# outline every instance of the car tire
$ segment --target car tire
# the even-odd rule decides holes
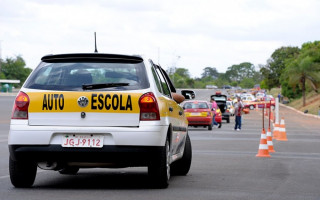
[[[65,175],[74,175],[78,173],[79,169],[79,167],[73,167],[69,166],[64,168],[60,170],[59,169],[59,173]]]
[[[12,184],[17,188],[27,188],[32,186],[35,180],[37,169],[37,164],[33,162],[23,161],[15,161],[11,159],[11,156],[9,159],[9,165],[10,179]]]
[[[250,105],[249,108],[250,110],[254,110],[254,106],[252,105]]]
[[[189,137],[189,135],[187,135],[184,151],[183,156],[181,159],[173,163],[172,162],[171,169],[171,174],[174,175],[179,175],[184,176],[182,175],[187,175],[189,171],[191,166],[192,156],[192,148],[191,141]]]
[[[275,106],[272,105],[271,108],[273,111],[275,108]]]
[[[170,146],[168,138],[167,137],[165,144],[158,153],[152,160],[148,167],[148,173],[151,180],[152,186],[156,188],[167,188],[169,184],[170,174],[170,156],[171,158],[170,151]]]
[[[208,127],[208,130],[212,130],[213,126],[212,128],[212,124],[211,123]]]
[[[230,118],[228,118],[227,121],[227,123],[230,123]]]

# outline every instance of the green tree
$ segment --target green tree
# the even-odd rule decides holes
[[[24,67],[26,66],[25,62],[21,56],[17,56],[16,58],[6,58],[5,60],[1,65],[1,71],[4,75],[6,79],[15,79],[20,80],[20,84],[15,85],[17,86],[21,86],[29,75],[31,73],[32,69]]]
[[[201,78],[211,77],[213,79],[217,79],[219,77],[219,73],[216,68],[212,67],[207,67],[203,69],[203,73],[201,74]]]
[[[288,59],[294,58],[297,54],[299,54],[300,49],[297,47],[282,47],[278,49],[277,49],[272,53],[271,58],[267,60],[267,64],[264,66],[260,68],[260,73],[261,72],[266,85],[267,85],[267,89],[269,89],[280,86],[280,79],[281,75],[284,71],[285,67],[285,61]]]
[[[316,92],[320,84],[320,41],[316,41],[312,43],[307,43],[303,44],[300,54],[295,58],[287,60],[286,65],[284,76],[288,80],[288,84],[295,88],[298,83],[302,92],[303,100],[303,106],[307,105],[306,104],[306,84],[310,85]]]
[[[243,88],[253,88],[255,84],[255,82],[253,78],[244,78],[240,83],[239,85]]]
[[[255,66],[249,62],[244,62],[237,65],[233,65],[227,69],[226,74],[230,79],[231,81],[235,81],[239,84],[244,78],[252,78],[256,75]]]

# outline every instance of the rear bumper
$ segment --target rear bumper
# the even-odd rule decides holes
[[[212,124],[212,117],[190,117],[186,118],[188,119],[188,124],[189,126],[202,125],[208,125]]]
[[[222,119],[225,120],[226,119],[230,119],[230,113],[223,113],[222,115]]]
[[[147,166],[151,159],[156,156],[162,147],[146,146],[118,146],[112,145],[108,146],[104,146],[101,148],[66,148],[59,145],[9,145],[10,156],[14,160],[24,161],[43,162],[48,162],[46,161],[62,163],[73,162],[98,163],[109,163],[116,164],[122,166]]]

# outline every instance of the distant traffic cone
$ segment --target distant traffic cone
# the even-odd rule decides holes
[[[267,137],[264,129],[263,128],[261,135],[261,137],[259,146],[258,155],[257,153],[256,157],[271,157],[269,153],[267,141]]]
[[[277,138],[277,140],[282,141],[288,141],[286,134],[286,132],[284,118],[282,118],[281,121],[279,130],[279,134]]]
[[[273,135],[272,139],[277,139],[279,134],[279,127],[280,125],[276,123],[275,123],[273,127],[274,127],[273,130]]]
[[[267,141],[269,153],[271,153],[275,152],[273,145],[272,137],[270,128],[268,128],[267,135]]]

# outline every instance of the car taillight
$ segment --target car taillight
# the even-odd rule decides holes
[[[19,92],[18,96],[16,97],[12,112],[12,116],[11,119],[28,119],[28,108],[30,100],[27,94],[23,93],[24,92]]]
[[[140,112],[140,119],[141,121],[160,120],[160,115],[157,101],[153,93],[151,92],[149,92],[142,95],[139,100]]]

